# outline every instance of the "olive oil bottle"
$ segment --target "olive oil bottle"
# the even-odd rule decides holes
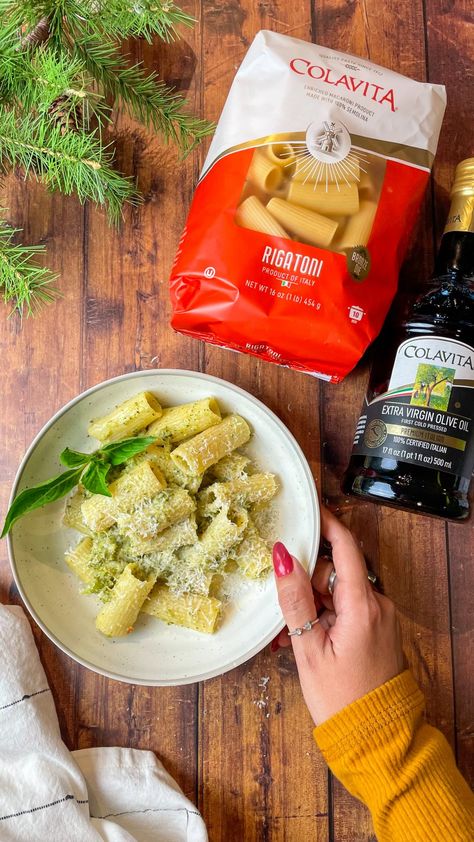
[[[451,196],[451,207],[441,243],[430,290],[419,297],[383,355],[375,362],[355,435],[352,456],[343,481],[343,492],[378,502],[452,519],[463,519],[469,515],[468,489],[474,465],[474,157],[457,165]]]

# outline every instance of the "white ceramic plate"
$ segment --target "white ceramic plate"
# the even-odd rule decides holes
[[[23,600],[36,621],[52,641],[75,660],[94,671],[125,682],[148,685],[181,685],[219,675],[246,661],[267,645],[283,626],[273,576],[260,583],[245,583],[226,609],[220,630],[211,637],[141,615],[132,634],[122,639],[108,640],[95,630],[94,620],[101,604],[95,597],[80,595],[80,585],[63,561],[64,551],[78,540],[78,534],[60,523],[65,501],[60,501],[19,519],[8,538],[9,552],[15,580]],[[282,422],[262,403],[245,391],[223,380],[197,372],[177,370],[152,370],[123,375],[100,384],[83,393],[62,408],[41,430],[29,448],[18,471],[12,491],[12,498],[23,489],[59,473],[59,453],[67,446],[79,450],[93,450],[96,443],[86,436],[89,419],[108,413],[117,404],[142,390],[153,391],[164,406],[182,403],[212,395],[217,398],[223,413],[238,412],[249,422],[254,434],[245,451],[262,469],[276,472],[282,487],[274,503],[274,539],[283,541],[292,553],[314,568],[319,542],[319,508],[313,477],[300,447]]]

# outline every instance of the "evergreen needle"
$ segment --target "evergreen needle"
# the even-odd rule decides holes
[[[113,222],[119,221],[124,201],[138,201],[138,196],[132,182],[115,171],[111,165],[111,153],[102,147],[96,133],[68,132],[62,134],[60,128],[41,118],[34,120],[18,116],[0,106],[0,159],[7,162],[12,167],[21,167],[28,176],[30,174],[46,183],[50,189],[58,189],[66,195],[76,192],[81,202],[91,200],[98,204],[106,204],[109,216]]]
[[[176,38],[178,25],[192,25],[193,19],[170,0],[0,0],[0,171],[16,168],[67,195],[76,193],[81,203],[89,200],[106,207],[111,222],[119,222],[124,202],[138,203],[139,197],[132,180],[121,175],[113,166],[113,147],[103,145],[101,131],[104,124],[111,122],[111,110],[106,99],[175,143],[187,154],[212,129],[212,125],[188,113],[185,99],[166,85],[155,72],[147,72],[141,64],[132,64],[119,50],[120,41],[130,37],[145,37],[150,43],[155,36],[168,42]],[[43,253],[43,247],[17,245],[14,241],[15,230],[2,223],[0,217],[0,294],[20,312],[29,314],[54,297],[53,274],[35,263],[34,256]]]
[[[57,290],[52,285],[57,277],[47,268],[36,264],[33,259],[45,251],[44,246],[27,246],[14,243],[13,238],[19,231],[13,228],[4,221],[0,226],[0,288],[4,301],[13,305],[12,312],[16,311],[21,315],[30,315],[34,313],[43,305],[53,300],[57,294]]]

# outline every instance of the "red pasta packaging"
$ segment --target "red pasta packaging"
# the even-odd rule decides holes
[[[431,169],[446,102],[444,87],[415,81],[359,58],[264,30],[256,36],[234,80],[207,157],[173,267],[170,283],[174,329],[209,342],[338,382],[354,367],[380,330],[396,290],[398,272]]]

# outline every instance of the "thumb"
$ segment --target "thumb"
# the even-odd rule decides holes
[[[302,628],[307,623],[317,619],[317,613],[310,578],[298,560],[291,556],[287,549],[280,541],[273,546],[273,561],[279,604],[290,632],[298,628]],[[290,639],[292,643],[299,672],[305,667],[308,668],[308,655],[314,662],[322,654],[326,633],[317,621],[309,630],[303,630],[301,634],[291,635]]]

